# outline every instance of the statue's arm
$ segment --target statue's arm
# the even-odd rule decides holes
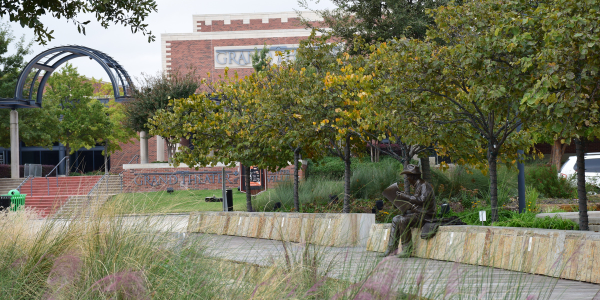
[[[424,206],[426,200],[430,198],[430,197],[433,192],[433,190],[431,186],[427,184],[422,184],[420,188],[416,190],[414,195],[408,196],[406,200],[413,204],[421,206]]]

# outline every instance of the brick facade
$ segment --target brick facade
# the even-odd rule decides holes
[[[167,58],[170,62],[170,70],[187,70],[191,67],[196,69],[203,77],[210,72],[212,78],[217,78],[224,75],[224,69],[217,69],[214,65],[214,47],[254,45],[261,45],[265,43],[268,45],[297,44],[300,38],[294,37],[276,37],[274,38],[238,39],[214,40],[169,41],[170,46]],[[232,76],[236,72],[241,77],[247,76],[255,71],[251,68],[229,69],[229,75]]]
[[[310,30],[301,25],[296,12],[275,13],[232,14],[220,15],[192,15],[192,33],[167,33],[161,35],[162,66],[164,71],[180,70],[184,72],[192,67],[199,74],[203,76],[210,72],[212,79],[224,75],[224,68],[215,68],[215,47],[241,47],[253,49],[265,44],[269,46],[286,45],[296,45],[310,34]],[[129,143],[121,145],[122,150],[115,153],[111,156],[111,172],[116,173],[123,171],[122,164],[127,164],[134,156],[140,154],[140,142],[138,138]],[[149,162],[157,161],[156,148],[156,137],[151,137],[148,141]],[[230,69],[230,74],[237,72],[239,76],[248,76],[254,71],[250,66]],[[318,16],[311,12],[303,12],[302,15],[316,25],[320,20]],[[209,184],[205,184],[206,188],[213,187]],[[165,158],[167,157],[165,144]],[[133,172],[129,170],[123,174]]]
[[[113,153],[110,158],[111,173],[119,173],[123,170],[122,165],[128,163],[137,154],[139,158],[140,150],[140,145],[139,132],[137,139],[132,139],[130,143],[120,145],[123,150]],[[153,162],[157,161],[157,146],[156,144],[157,140],[155,136],[148,139],[148,156],[149,162]],[[166,141],[163,150],[164,148],[164,154],[165,160],[167,157],[167,152]],[[136,163],[136,159],[134,161],[130,163]]]
[[[265,44],[269,46],[286,45],[298,45],[300,40],[304,39],[310,35],[310,31],[301,24],[296,12],[283,12],[277,13],[228,14],[218,15],[192,15],[192,33],[167,33],[161,35],[161,45],[163,65],[163,70],[168,71],[178,70],[184,72],[192,68],[202,76],[210,72],[214,79],[225,72],[222,68],[215,68],[215,47],[238,46],[247,46],[252,49]],[[313,22],[310,23],[317,26],[322,19],[313,12],[302,12],[303,17]],[[250,65],[243,68],[232,68],[230,73],[237,72],[241,77],[251,74],[253,70]]]
[[[183,167],[176,168],[172,167],[158,167],[156,168],[144,168],[128,169],[123,172],[123,184],[124,192],[134,192],[165,191],[167,187],[171,187],[175,190],[195,190],[222,189],[222,167],[207,167],[198,169]],[[293,180],[294,166],[289,166],[277,172],[267,172],[266,179],[266,188],[271,188],[284,181]],[[225,168],[226,174],[225,180],[227,188],[236,189],[240,186],[241,172],[239,167]],[[304,166],[299,172],[299,178],[304,178],[305,171]]]
[[[585,151],[586,153],[595,152],[600,152],[600,142],[598,141],[588,141],[585,145]],[[552,145],[547,143],[546,143],[535,144],[535,148],[539,151],[545,155],[547,155],[551,154],[552,149]],[[575,142],[572,140],[571,144],[565,148],[565,154],[572,154],[576,153],[576,149]]]

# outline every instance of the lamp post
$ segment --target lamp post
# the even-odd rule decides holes
[[[517,166],[518,170],[518,197],[519,209],[519,213],[524,213],[526,210],[526,203],[525,199],[526,195],[525,190],[525,176],[524,165],[522,161],[524,158],[524,150],[517,150],[518,156]],[[521,123],[517,128],[517,132],[520,132],[521,128]]]
[[[20,178],[19,165],[20,161],[19,140],[18,115],[17,109],[12,109],[10,112],[10,136],[11,158],[11,178],[16,179]]]

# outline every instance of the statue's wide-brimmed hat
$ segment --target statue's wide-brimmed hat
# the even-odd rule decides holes
[[[415,165],[411,164],[410,164],[400,173],[403,175],[405,174],[420,175],[422,174],[419,167]]]

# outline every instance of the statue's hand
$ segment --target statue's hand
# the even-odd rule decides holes
[[[401,199],[405,200],[408,196],[408,195],[403,192],[399,191],[397,192],[397,196]]]

